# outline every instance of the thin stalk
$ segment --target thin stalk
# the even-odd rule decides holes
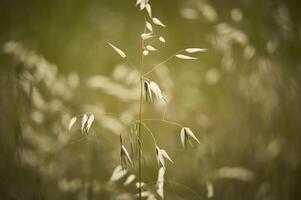
[[[145,46],[144,41],[141,37],[141,59],[140,78],[140,91],[139,110],[139,120],[138,139],[139,143],[138,141],[139,147],[138,152],[138,172],[138,180],[140,185],[142,178],[142,169],[141,165],[142,161],[141,148],[142,142],[141,144],[141,135],[142,117],[143,99],[143,89],[144,85],[143,81],[144,65],[144,59],[143,50]],[[141,187],[139,187],[139,200],[142,200],[141,192]],[[144,28],[144,32],[145,34],[146,27]]]
[[[139,70],[137,68],[129,58],[127,57],[125,60],[131,68],[139,73]]]
[[[184,126],[174,121],[167,120],[163,119],[150,118],[146,118],[146,119],[141,120],[144,121],[155,121],[162,122],[173,125],[183,128],[181,127],[185,127]]]
[[[157,143],[155,137],[153,133],[150,129],[149,127],[148,129],[148,127],[145,123],[141,121],[142,124],[145,128],[150,134],[151,135],[154,142],[155,146],[157,146]]]
[[[166,59],[153,67],[152,69],[148,71],[144,74],[143,75],[145,76],[149,74],[165,63],[167,62],[179,53],[186,50],[183,50],[185,49],[181,50],[180,50],[175,53],[174,54],[170,56]]]
[[[158,41],[158,40],[157,36],[156,38],[150,41],[150,43],[149,41],[147,45],[149,45],[153,44],[153,43]]]

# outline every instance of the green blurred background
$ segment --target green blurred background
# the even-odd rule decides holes
[[[211,182],[215,191],[212,199],[232,199],[296,200],[301,198],[301,170],[300,166],[301,134],[301,36],[300,5],[299,1],[269,0],[263,1],[241,0],[236,1],[176,0],[153,1],[151,3],[154,15],[159,18],[167,25],[167,29],[157,29],[167,40],[165,45],[155,44],[160,50],[146,57],[146,69],[150,68],[178,50],[190,47],[208,48],[208,52],[197,55],[201,59],[190,61],[173,59],[148,77],[159,84],[168,101],[166,118],[180,123],[191,128],[202,143],[184,150],[180,147],[179,128],[161,123],[151,122],[147,123],[156,136],[159,146],[167,150],[175,164],[167,164],[165,191],[166,199],[207,199],[207,185]],[[109,182],[112,171],[119,163],[119,135],[132,120],[137,118],[139,87],[136,73],[106,44],[107,40],[125,51],[137,66],[140,61],[140,35],[143,31],[144,21],[143,13],[136,7],[134,1],[120,1],[88,0],[84,1],[58,0],[0,0],[0,195],[0,199],[133,199],[136,192],[135,185],[123,186],[121,180],[113,183]],[[158,167],[155,158],[154,148],[149,135],[144,130],[142,140],[144,147],[143,179],[147,184],[156,180]],[[94,113],[96,118],[88,137],[83,140],[77,140],[80,136],[79,126],[75,126],[69,133],[67,129],[70,117],[83,113]],[[162,118],[162,107],[147,103],[143,115],[148,118]],[[118,113],[118,116],[105,115],[106,112]],[[130,172],[136,173],[136,165]]]

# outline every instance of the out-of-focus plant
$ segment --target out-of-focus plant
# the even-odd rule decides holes
[[[299,131],[293,121],[300,113],[300,105],[293,99],[297,98],[300,70],[300,58],[296,58],[295,51],[300,51],[300,32],[298,21],[299,12],[295,8],[299,3],[271,1],[266,1],[259,6],[256,2],[238,1],[222,4],[216,1],[196,0],[180,1],[181,7],[178,12],[182,16],[184,23],[190,23],[192,30],[196,24],[205,27],[204,40],[210,44],[213,57],[208,59],[204,68],[202,78],[199,82],[205,93],[200,92],[197,98],[206,103],[206,108],[197,117],[200,124],[207,131],[211,133],[205,144],[200,145],[199,152],[200,161],[199,166],[203,174],[209,175],[208,177],[216,187],[221,187],[215,198],[231,199],[238,196],[237,191],[250,184],[254,185],[250,196],[241,198],[248,198],[295,199],[294,194],[288,191],[300,184],[294,181],[293,175],[300,164],[300,160],[296,154],[300,146],[291,141],[296,139]],[[236,180],[244,181],[244,184],[237,184]],[[288,171],[285,176],[278,171]],[[291,155],[289,159],[286,155]]]

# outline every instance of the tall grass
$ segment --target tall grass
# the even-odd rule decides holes
[[[139,76],[140,84],[139,107],[138,119],[133,123],[138,123],[137,145],[138,151],[138,195],[139,199],[142,199],[142,188],[141,184],[143,179],[142,174],[143,167],[142,164],[142,151],[143,143],[142,136],[144,127],[147,132],[151,134],[155,147],[157,160],[160,167],[157,185],[157,194],[163,199],[163,187],[165,168],[165,159],[172,161],[168,154],[165,150],[158,147],[155,137],[151,130],[147,127],[146,121],[157,121],[179,126],[181,129],[180,136],[181,142],[185,148],[188,141],[191,145],[191,138],[199,143],[199,141],[192,131],[187,127],[185,127],[178,123],[165,119],[165,109],[163,110],[164,114],[162,119],[160,118],[148,119],[144,117],[143,106],[144,108],[143,100],[148,101],[159,101],[164,107],[167,102],[158,84],[151,80],[148,76],[150,74],[167,62],[173,58],[189,60],[199,59],[186,54],[193,54],[207,51],[203,48],[188,48],[178,51],[177,52],[145,72],[144,60],[147,56],[155,51],[158,51],[158,47],[153,46],[153,43],[158,42],[165,44],[166,42],[165,38],[160,35],[156,35],[156,28],[158,27],[165,28],[166,26],[160,19],[153,16],[153,11],[150,2],[147,0],[137,0],[136,4],[143,13],[145,24],[144,30],[141,36],[141,55]],[[131,65],[133,63],[121,49],[108,42],[109,45],[118,53],[120,57],[126,60]],[[126,159],[131,160],[129,157],[127,152],[122,143],[122,137],[121,142],[122,147],[121,152],[121,160]],[[148,196],[153,198],[153,194],[149,193]],[[125,155],[123,159],[123,155]]]

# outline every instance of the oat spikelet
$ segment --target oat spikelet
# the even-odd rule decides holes
[[[146,100],[146,103],[149,98],[151,102],[152,100],[152,93],[148,82],[146,81],[144,81],[144,90],[145,102]]]
[[[149,55],[149,51],[147,50],[143,50],[143,55],[145,56]]]
[[[130,175],[129,175],[123,184],[125,186],[126,186],[133,182],[136,177],[136,176],[132,174]]]
[[[210,199],[214,196],[214,191],[213,184],[211,182],[207,182],[206,184],[207,192],[207,198]]]
[[[165,168],[161,167],[159,170],[158,175],[156,186],[157,188],[157,192],[159,196],[163,199],[164,199],[164,180]]]
[[[84,116],[82,118],[81,131],[84,132],[88,133],[91,127],[94,120],[94,116],[93,114],[88,117],[85,113]]]
[[[165,43],[166,43],[166,41],[164,37],[160,36],[159,39],[160,42]]]
[[[70,131],[72,127],[75,123],[77,120],[77,119],[78,118],[75,117],[71,118],[71,119],[68,126],[68,130]]]
[[[147,3],[145,6],[145,7],[150,18],[152,17],[152,10],[150,4]]]
[[[157,160],[160,166],[161,167],[165,168],[165,162],[164,158],[168,159],[169,161],[173,163],[173,162],[167,153],[164,149],[160,149],[157,145],[155,148]]]
[[[111,176],[110,181],[110,182],[114,182],[119,180],[120,179],[125,175],[126,175],[127,171],[127,170],[122,169],[122,167],[123,166],[119,165],[116,167],[115,168]]]
[[[185,55],[181,54],[176,54],[175,56],[178,58],[188,60],[198,59],[198,58]]]
[[[94,115],[92,115],[94,114],[90,115],[87,121],[86,130],[86,132],[89,132],[90,129],[94,120]]]
[[[86,123],[88,119],[88,116],[85,114],[84,114],[81,121],[81,131],[84,132],[85,130]]]
[[[150,45],[147,45],[146,48],[148,51],[155,51],[158,50],[154,47]]]
[[[183,147],[186,148],[187,145],[186,145],[190,138],[191,138],[197,142],[200,143],[200,142],[197,138],[193,133],[190,128],[186,127],[184,127],[181,129],[180,136],[181,142]]]
[[[159,19],[154,17],[155,18],[152,18],[153,23],[159,26],[166,27],[166,25],[162,23]]]
[[[146,22],[146,28],[151,32],[153,32],[153,28],[151,24],[152,23]]]
[[[206,52],[208,50],[204,48],[188,48],[184,50],[189,53],[203,52]]]
[[[166,101],[162,94],[160,87],[154,82],[152,81],[150,81],[149,86],[150,90],[155,94],[156,98],[160,100],[162,103],[166,103]]]
[[[126,167],[128,163],[132,166],[133,166],[133,164],[129,154],[127,150],[123,144],[122,136],[120,134],[120,146],[121,144],[120,153],[120,161],[122,168],[126,168]]]
[[[108,42],[107,43],[119,54],[122,58],[126,58],[126,55],[123,51],[112,44]]]
[[[155,37],[151,34],[153,33],[142,33],[141,36],[142,39],[145,40],[149,39],[150,38]]]

